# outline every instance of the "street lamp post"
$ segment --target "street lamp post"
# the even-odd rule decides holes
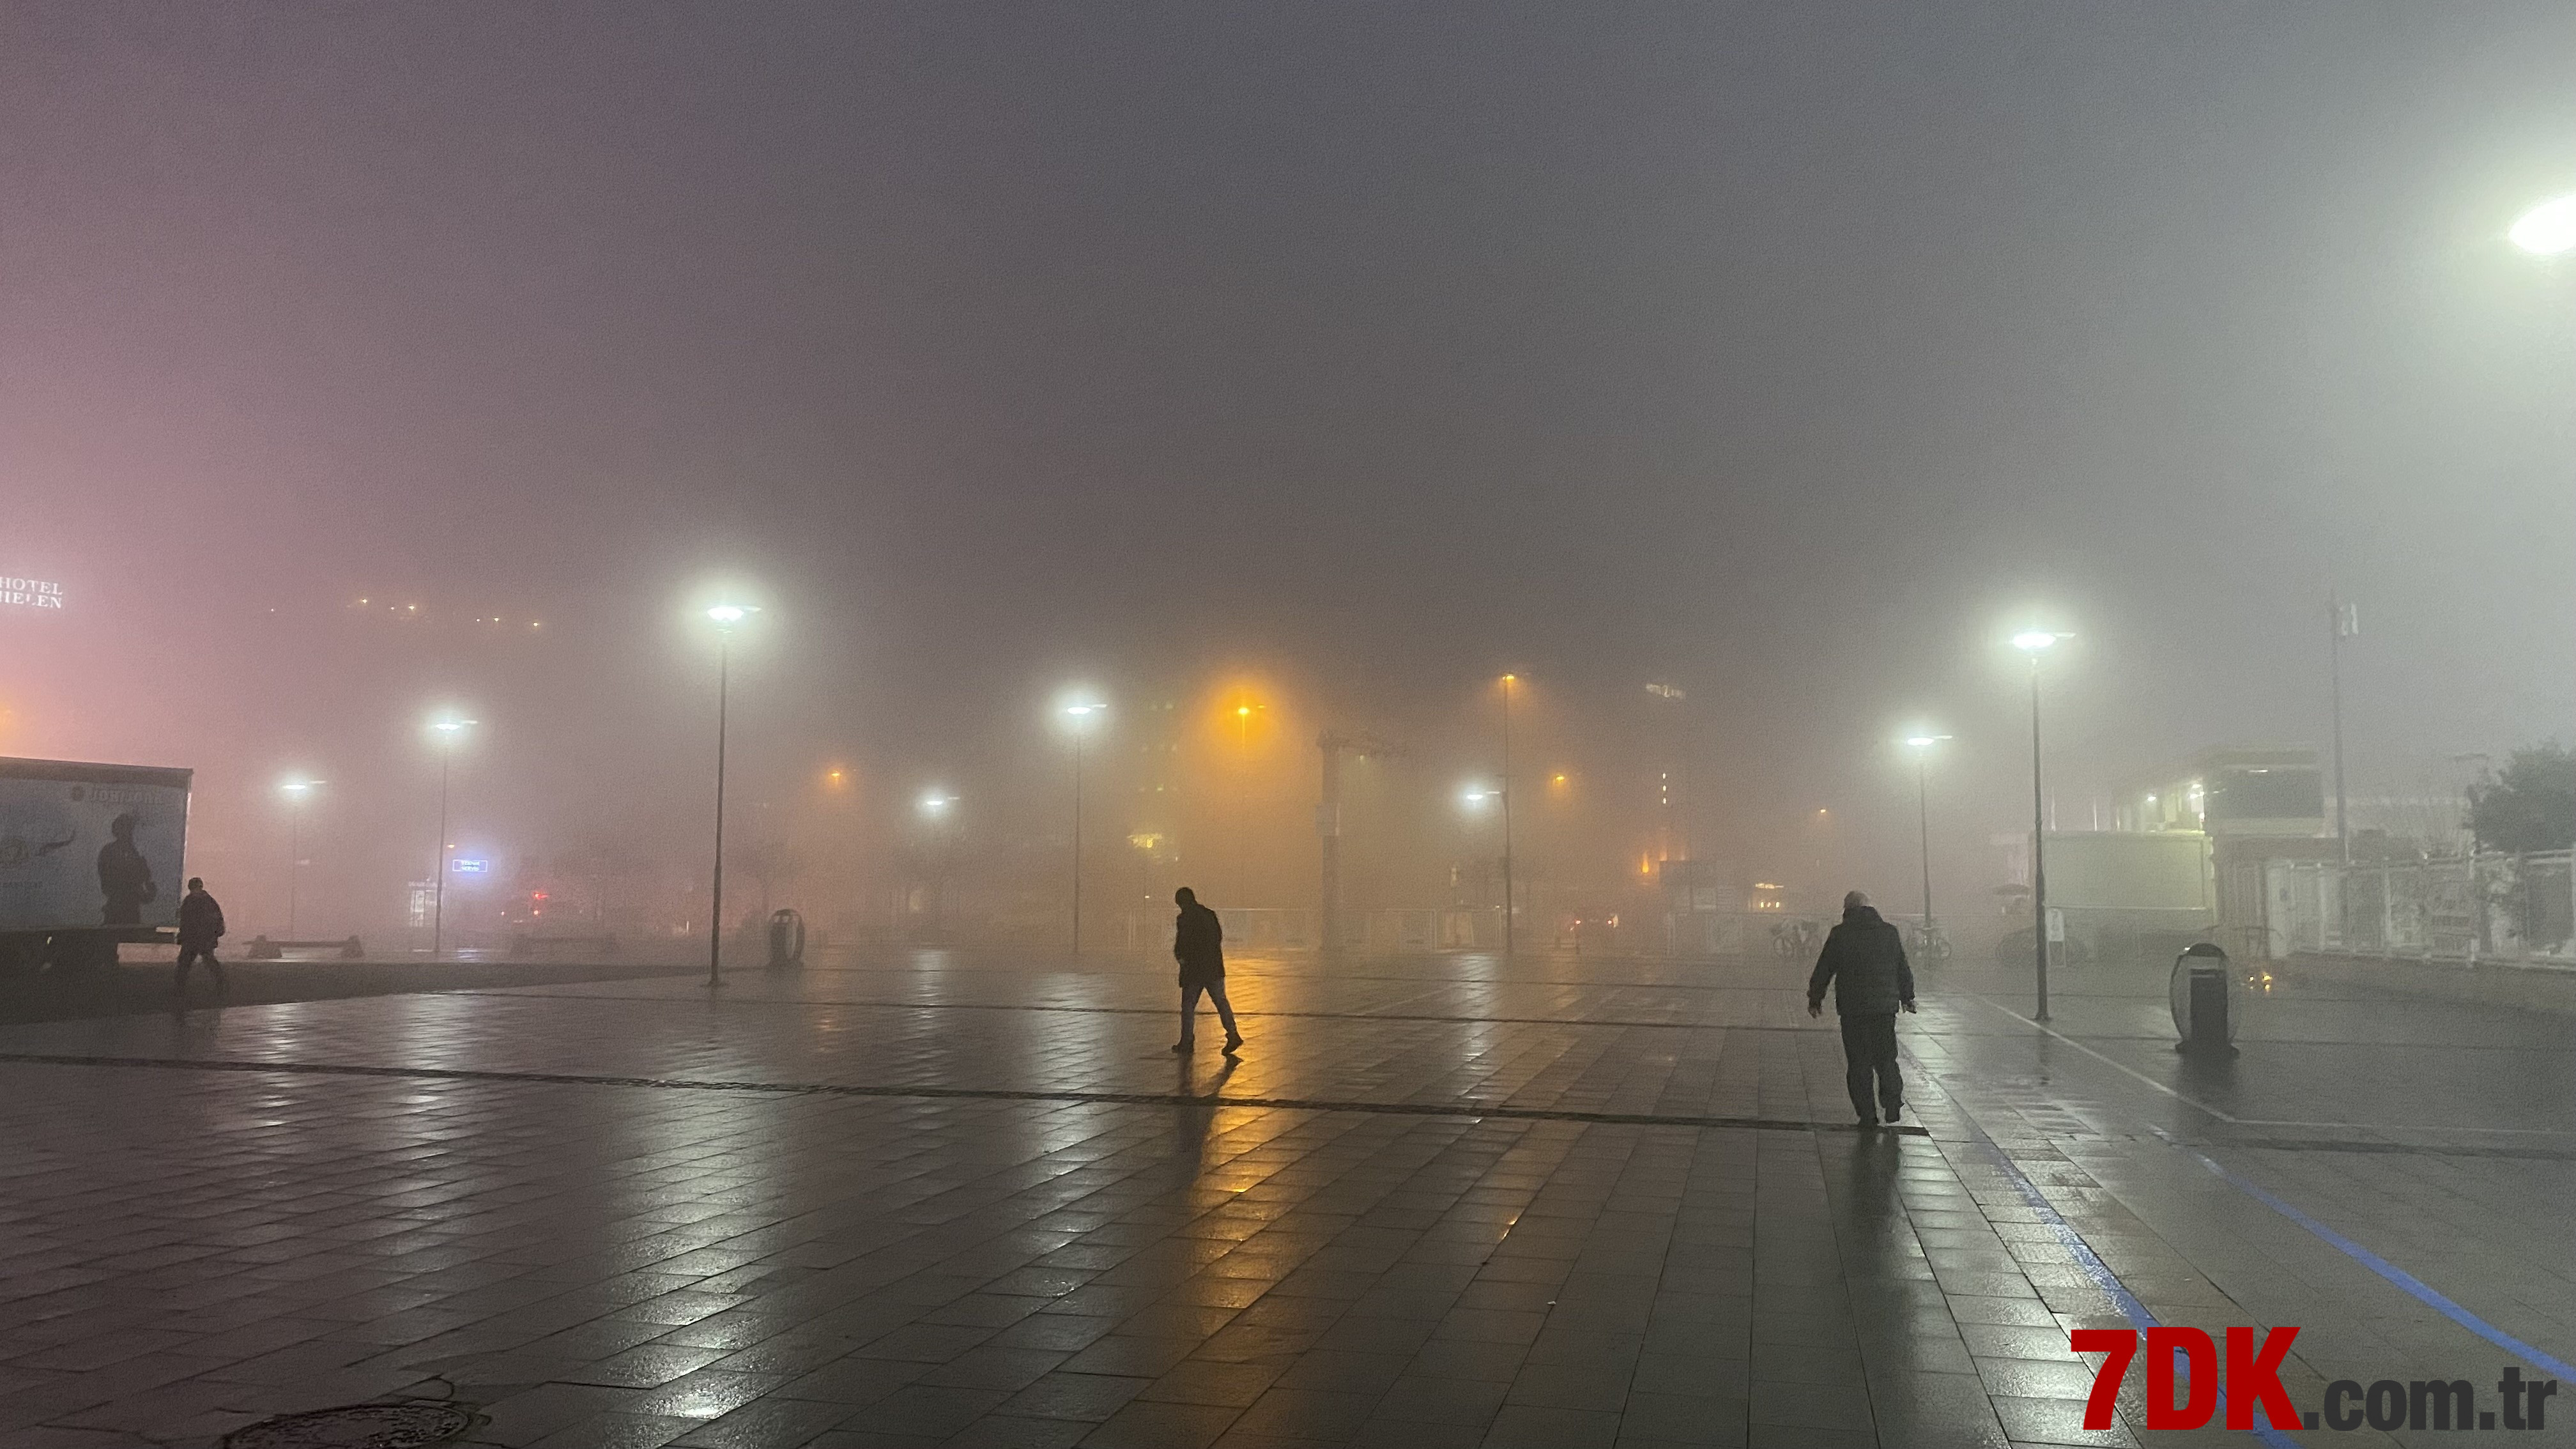
[[[1927,940],[1933,928],[1932,890],[1929,862],[1928,809],[1928,752],[1934,744],[1951,739],[1950,735],[1914,735],[1905,741],[1915,752],[1918,774],[1918,814],[1922,876],[1923,919]]]
[[[279,787],[290,803],[290,851],[288,881],[289,919],[286,933],[288,940],[297,938],[297,890],[301,864],[300,838],[304,807],[313,788],[328,782],[298,777],[283,781]]]
[[[479,722],[449,714],[432,721],[431,727],[436,733],[441,745],[440,798],[437,860],[433,883],[433,936],[432,959],[439,959],[443,950],[443,898],[445,878],[448,872],[449,834],[449,790],[453,750],[463,732]]]
[[[1516,675],[1508,673],[1501,676],[1502,696],[1501,734],[1502,758],[1502,780],[1501,797],[1504,844],[1502,866],[1505,914],[1505,955],[1507,962],[1514,953],[1517,906],[1514,885],[1514,846],[1512,825],[1511,704]]]
[[[716,752],[713,859],[711,890],[709,986],[721,985],[720,958],[723,923],[723,839],[729,692],[729,655],[732,630],[758,609],[753,605],[719,604],[706,609],[706,617],[717,626],[719,643],[719,701]]]
[[[1238,732],[1237,828],[1235,840],[1236,872],[1235,886],[1239,903],[1248,904],[1250,900],[1251,772],[1249,745],[1249,721],[1257,707],[1247,702],[1238,704],[1234,711]]]
[[[2029,656],[2032,731],[2033,803],[2032,873],[2035,943],[2036,1020],[2048,1021],[2048,925],[2044,863],[2045,824],[2040,722],[2040,656],[2057,642],[2072,635],[2032,629],[2015,635],[2011,643]]]
[[[946,826],[958,798],[933,789],[922,796],[917,806],[931,848],[925,855],[929,902],[929,936],[933,941],[944,940],[944,891],[948,864],[949,844]]]
[[[1071,942],[1073,955],[1079,958],[1082,918],[1083,759],[1085,738],[1090,717],[1105,710],[1106,706],[1091,701],[1078,701],[1063,707],[1063,712],[1071,722],[1073,737],[1073,805]]]
[[[2532,256],[2545,259],[2562,259],[2576,254],[2576,192],[2536,204],[2525,212],[2508,231],[2508,238],[2513,244]]]

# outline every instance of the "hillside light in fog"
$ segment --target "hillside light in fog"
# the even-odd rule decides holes
[[[2040,724],[2040,657],[2057,642],[2072,635],[2031,629],[2013,635],[2012,644],[2031,658],[2030,676],[2033,784],[2032,882],[2035,946],[2036,1020],[2048,1021],[2048,928],[2044,866],[2044,806]]]
[[[450,711],[432,719],[429,727],[440,746],[439,826],[437,856],[433,879],[433,959],[440,957],[443,947],[443,901],[444,881],[448,871],[449,788],[454,747],[468,729],[479,723]]]
[[[1073,735],[1073,775],[1072,908],[1071,941],[1073,954],[1079,957],[1081,926],[1083,794],[1083,750],[1092,719],[1106,711],[1106,706],[1094,700],[1076,696],[1059,707]]]
[[[2576,193],[2538,204],[2523,214],[2508,231],[2509,240],[2524,251],[2539,256],[2557,256],[2576,249]]]
[[[286,935],[290,940],[297,936],[297,884],[301,865],[300,836],[305,806],[314,788],[327,782],[298,776],[283,780],[278,788],[290,806],[290,851],[288,885],[289,918]]]
[[[733,629],[758,610],[757,606],[720,602],[706,609],[706,617],[717,626],[719,645],[719,700],[715,782],[714,851],[711,885],[709,981],[710,987],[721,984],[720,961],[722,933],[722,864],[730,642]]]
[[[1923,923],[1926,945],[1930,942],[1934,928],[1928,838],[1928,755],[1933,745],[1953,738],[1948,735],[1917,733],[1906,739],[1905,744],[1914,751],[1918,775],[1918,812],[1922,873]]]

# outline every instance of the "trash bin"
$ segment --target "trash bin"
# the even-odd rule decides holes
[[[779,908],[770,915],[768,923],[768,967],[775,969],[801,965],[805,944],[805,928],[800,913],[791,908]]]
[[[2177,956],[2169,982],[2170,1007],[2179,1038],[2177,1052],[2231,1055],[2237,1053],[2233,1042],[2244,1016],[2246,1002],[2242,981],[2223,950],[2213,943],[2193,943]]]

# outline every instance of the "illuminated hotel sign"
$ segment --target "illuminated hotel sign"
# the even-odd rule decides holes
[[[28,578],[0,575],[0,605],[60,611],[64,606],[64,598],[59,583]]]

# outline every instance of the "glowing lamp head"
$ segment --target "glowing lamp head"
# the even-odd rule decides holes
[[[2035,655],[2050,648],[2058,641],[2069,636],[2052,631],[2030,630],[2015,634],[2011,639],[2012,646],[2026,653]]]
[[[299,802],[307,798],[314,788],[328,782],[301,777],[290,777],[280,783],[279,788],[281,792],[290,798]]]
[[[453,743],[468,729],[479,722],[452,714],[446,714],[433,719],[429,726],[442,742]]]
[[[720,626],[729,628],[742,622],[751,614],[759,611],[756,606],[726,603],[712,606],[706,610],[706,616]]]
[[[2508,238],[2515,246],[2535,256],[2556,256],[2576,250],[2576,195],[2568,195],[2541,203],[2524,213],[2508,231]]]
[[[918,805],[919,812],[925,817],[934,819],[945,817],[956,802],[956,797],[931,792],[922,797]]]

